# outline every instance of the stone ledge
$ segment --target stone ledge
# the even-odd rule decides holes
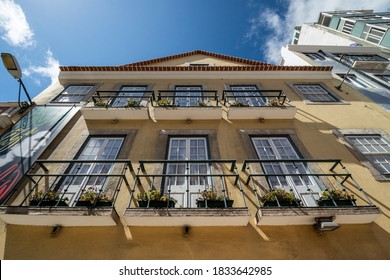
[[[191,226],[245,226],[249,223],[250,213],[247,208],[220,208],[216,209],[196,208],[182,208],[184,209],[166,208],[150,209],[144,208],[132,208],[126,210],[124,218],[128,226],[182,226],[186,225]]]
[[[315,218],[322,217],[334,217],[334,222],[341,224],[364,224],[372,222],[382,214],[381,210],[375,206],[358,206],[354,207],[307,207],[263,208],[259,209],[256,215],[258,225],[311,225],[315,223]]]
[[[27,225],[44,226],[53,226],[57,225],[66,226],[113,226],[117,224],[118,215],[114,208],[97,208],[89,209],[85,207],[43,207],[39,208],[27,207],[18,207],[9,206],[5,207],[0,207],[0,218],[7,224]]]

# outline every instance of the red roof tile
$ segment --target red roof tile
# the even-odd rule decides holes
[[[117,66],[60,66],[60,70],[64,72],[96,71],[98,72],[107,71],[116,71],[120,72],[127,71],[135,72],[142,71],[151,71],[155,72],[162,71],[226,71],[331,71],[332,67],[326,66],[281,66],[235,57],[198,50],[194,51],[154,59],[128,64]],[[242,66],[150,66],[151,64],[194,55],[198,55],[198,54],[232,61],[247,64]]]
[[[217,71],[331,71],[332,67],[330,66],[284,66],[270,65],[264,64],[266,65],[240,66],[145,66],[141,67],[137,66],[114,66],[110,67],[98,66],[60,66],[60,70],[64,72],[70,72],[93,71],[99,72],[108,71],[120,72],[127,71],[133,72],[142,71],[153,71],[151,72],[166,71],[170,72],[175,71],[210,71],[208,72]]]

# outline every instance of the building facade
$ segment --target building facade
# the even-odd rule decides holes
[[[352,44],[366,46],[375,46],[388,51],[390,48],[390,12],[375,12],[372,10],[348,10],[344,11],[321,12],[318,21],[312,24],[305,24],[295,27],[292,44],[309,45],[313,44],[322,45],[343,45],[347,46]]]
[[[380,105],[387,110],[390,110],[390,75],[389,60],[381,49],[376,47],[350,46],[305,45],[287,45],[281,49],[282,59],[282,65],[292,65],[296,66],[300,65],[327,66],[331,66],[334,77],[340,81],[337,89],[341,91],[343,87],[351,87],[361,92],[368,97],[374,102]]]
[[[390,259],[390,114],[354,88],[334,89],[341,82],[333,77],[330,66],[278,66],[250,60],[202,51],[195,51],[181,54],[118,66],[62,66],[58,83],[51,86],[34,99],[36,105],[22,116],[14,125],[1,131],[1,200],[0,217],[2,221],[1,245],[4,259]]]

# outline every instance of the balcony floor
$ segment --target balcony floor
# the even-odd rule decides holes
[[[249,223],[250,213],[247,208],[215,208],[211,209],[199,208],[186,208],[180,209],[168,208],[128,208],[125,213],[124,218],[128,226],[206,226],[245,226]]]
[[[54,226],[58,225],[63,226],[115,226],[118,216],[114,208],[109,207],[107,208],[97,208],[91,209],[84,207],[74,207],[76,208],[63,207],[17,207],[9,206],[0,208],[0,217],[6,224],[43,226]]]
[[[373,222],[376,218],[380,216],[381,212],[379,208],[375,206],[357,206],[353,207],[285,207],[281,208],[275,207],[263,208],[259,209],[256,215],[257,225],[311,225],[315,224],[315,218],[324,217],[335,217],[334,222],[341,224],[364,224]]]

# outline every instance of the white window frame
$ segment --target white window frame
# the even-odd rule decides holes
[[[269,176],[267,179],[268,183],[272,188],[283,189],[289,192],[291,189],[296,197],[298,198],[303,202],[305,206],[314,207],[318,206],[317,201],[322,193],[321,182],[316,180],[311,176],[302,176],[302,180],[299,176]],[[251,140],[259,159],[264,160],[271,160],[278,159],[282,160],[297,159],[301,159],[300,155],[290,139],[286,136],[252,136]],[[274,163],[262,163],[262,168],[266,175],[282,173],[286,174],[298,172],[302,174],[310,174],[311,172],[307,165],[302,162],[296,162],[295,164],[287,162],[276,162]],[[261,144],[257,146],[256,142],[261,142]],[[263,143],[265,142],[269,143],[266,145]],[[312,191],[308,191],[309,188]]]
[[[147,91],[148,86],[146,85],[125,85],[121,86],[120,91],[127,91],[125,92],[119,92],[117,96],[114,98],[111,106],[114,107],[123,107],[128,104],[126,103],[130,100],[134,100],[137,101],[141,103],[143,99],[143,98],[138,96],[144,96],[146,91]],[[142,95],[141,91],[145,92]],[[133,95],[138,97],[132,97]],[[135,93],[131,92],[135,91]]]
[[[390,74],[388,75],[374,75],[383,81],[389,84],[390,84]]]
[[[169,177],[165,179],[164,189],[164,193],[170,193],[171,197],[177,200],[179,205],[186,207],[196,207],[196,200],[201,192],[207,188],[212,186],[209,178],[193,177],[189,177],[189,183],[187,180],[186,174],[199,174],[200,170],[205,173],[210,173],[208,163],[190,163],[188,171],[186,168],[186,163],[168,163],[166,167],[166,174],[183,174],[183,177]],[[189,136],[187,137],[173,136],[169,138],[168,151],[167,160],[209,160],[208,143],[208,138],[205,136]],[[197,146],[191,146],[191,140],[199,141],[200,140],[204,141],[204,147]],[[202,154],[193,154],[191,149],[198,149],[203,148],[205,152]],[[185,145],[173,146],[173,141],[184,142]],[[189,187],[188,193],[187,191],[187,187]],[[173,149],[177,151],[174,153]],[[176,170],[175,173],[171,171]]]
[[[180,107],[192,107],[197,106],[199,102],[204,102],[202,101],[206,98],[203,96],[203,89],[202,85],[175,85],[175,99],[174,105]],[[176,95],[181,96],[187,95],[189,97],[176,97]],[[199,90],[199,92],[189,92],[192,90]],[[194,97],[198,97],[199,98],[194,98]]]
[[[351,34],[353,29],[355,25],[355,22],[354,21],[343,19],[345,20],[341,20],[344,21],[341,31],[342,32],[346,34]]]
[[[259,90],[258,86],[254,84],[250,85],[241,85],[237,84],[239,85],[230,85],[230,89],[232,92],[232,100],[237,101],[250,106],[257,107],[266,106],[267,102],[268,102],[266,97],[265,97],[260,93],[255,92],[251,92],[251,90]],[[234,92],[234,90],[248,90],[248,92]],[[236,94],[240,96],[246,96],[244,97],[236,97]]]
[[[364,37],[365,40],[374,44],[378,44],[379,45],[382,41],[386,33],[386,29],[378,28],[377,26],[373,26],[367,25],[366,26],[363,31]],[[374,33],[379,31],[379,33],[383,33],[381,35],[375,34]]]
[[[290,85],[294,89],[297,94],[301,96],[302,99],[310,103],[317,104],[326,104],[341,103],[340,99],[333,94],[330,90],[322,84],[320,83],[294,83]],[[317,99],[310,98],[310,96],[317,96]],[[305,92],[301,91],[305,86]],[[311,93],[308,89],[312,89]],[[318,91],[315,90],[317,87]]]
[[[313,52],[311,53],[303,53],[312,60],[315,61],[324,61],[326,60],[324,56],[318,53]]]
[[[390,175],[390,144],[385,138],[378,134],[359,134],[355,135],[354,134],[350,135],[343,135],[353,147],[360,153],[367,158],[368,161],[383,175]]]
[[[86,97],[88,96],[95,86],[96,85],[87,85],[71,84],[66,87],[63,91],[52,100],[52,102],[61,103],[79,103],[83,101],[85,101]],[[70,98],[72,97],[77,97],[77,100],[65,100],[66,98]]]
[[[78,199],[81,194],[82,190],[86,190],[87,186],[91,186],[90,181],[95,179],[94,187],[98,186],[98,188],[105,189],[107,179],[106,174],[110,174],[114,165],[113,163],[83,163],[79,164],[72,164],[70,174],[86,174],[95,173],[102,174],[102,176],[84,177],[79,176],[75,177],[70,176],[66,178],[60,187],[61,191],[67,190],[67,192],[63,195],[69,199],[69,205],[73,206],[73,205]],[[113,160],[117,158],[125,140],[123,136],[90,136],[86,141],[84,145],[80,147],[79,152],[76,158],[79,160]],[[106,154],[106,148],[108,148],[108,143],[113,140],[119,142],[119,146],[110,146],[110,152]],[[102,146],[91,145],[92,141],[98,142],[96,141],[103,141]],[[118,151],[111,153],[114,148]],[[99,180],[100,184],[96,184]]]
[[[337,74],[339,77],[343,79],[350,84],[360,88],[367,88],[367,89],[375,87],[373,85],[367,82],[354,74]]]

